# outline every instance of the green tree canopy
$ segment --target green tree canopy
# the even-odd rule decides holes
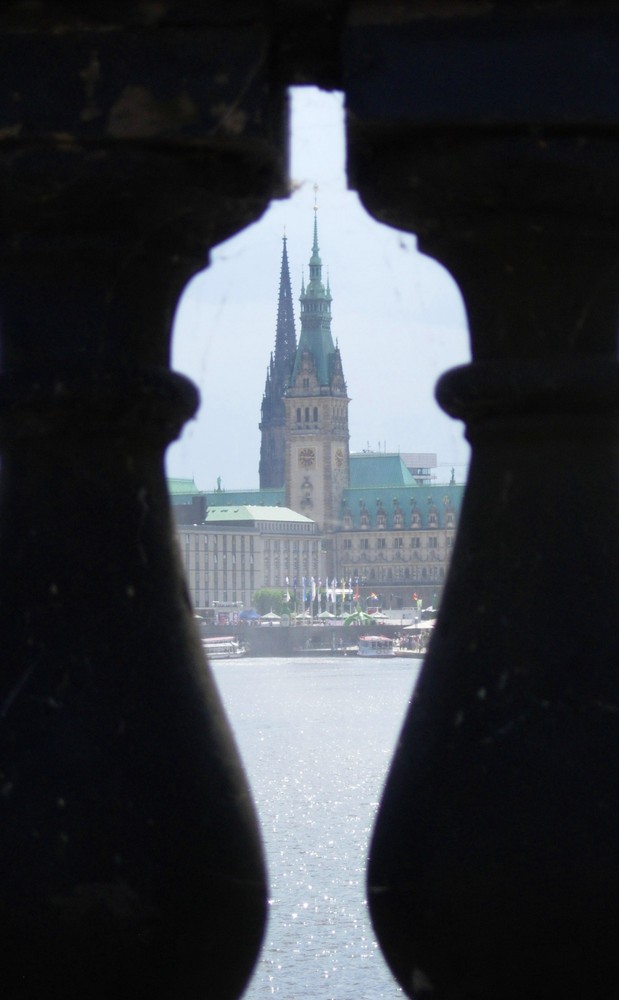
[[[263,588],[254,592],[253,601],[253,605],[260,615],[266,614],[271,611],[279,615],[291,613],[290,604],[285,601],[286,592],[282,589],[270,588]]]

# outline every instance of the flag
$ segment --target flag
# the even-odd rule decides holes
[[[306,598],[306,578],[304,575],[302,578],[302,598],[303,604],[305,604]]]
[[[312,601],[314,601],[316,597],[316,584],[315,579],[312,575],[311,580],[311,597]]]
[[[288,576],[285,579],[286,586],[285,603],[289,603],[290,601],[289,580]]]

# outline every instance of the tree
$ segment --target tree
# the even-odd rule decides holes
[[[271,588],[263,588],[254,592],[253,600],[253,604],[257,611],[262,615],[272,611],[280,615],[285,614],[289,614],[291,610],[290,603],[285,601],[285,591],[281,589]]]

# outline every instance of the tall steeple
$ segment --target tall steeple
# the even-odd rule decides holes
[[[330,381],[330,368],[336,350],[334,346],[331,331],[331,305],[332,299],[328,284],[326,289],[322,281],[322,261],[320,255],[318,239],[317,204],[315,199],[314,210],[313,243],[309,263],[309,281],[307,287],[303,284],[300,298],[301,310],[301,331],[292,376],[294,380],[302,363],[304,352],[309,351],[313,358],[317,377],[320,385],[327,386]]]
[[[285,482],[285,414],[284,393],[290,379],[297,347],[293,304],[287,248],[287,239],[284,232],[280,278],[275,346],[267,371],[261,410],[261,445],[259,469],[260,488],[280,488]]]
[[[331,331],[331,294],[328,280],[326,288],[322,280],[322,266],[318,238],[318,205],[314,203],[313,242],[309,264],[309,280],[306,287],[303,281],[300,299],[301,311],[301,331],[291,376],[285,392],[286,418],[286,505],[312,518],[324,532],[331,532],[337,529],[343,492],[349,482],[348,398],[339,348],[334,344]]]

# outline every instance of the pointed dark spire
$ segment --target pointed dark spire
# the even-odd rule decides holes
[[[296,349],[296,337],[294,315],[289,266],[287,251],[287,238],[284,232],[278,306],[277,323],[275,347],[275,365],[278,370],[283,367],[286,379],[289,377]]]
[[[284,481],[284,445],[283,430],[285,422],[284,392],[290,379],[296,353],[296,335],[287,246],[287,238],[284,231],[280,278],[275,345],[274,352],[271,356],[262,404],[260,429],[262,433],[259,470],[260,488],[281,487]]]

